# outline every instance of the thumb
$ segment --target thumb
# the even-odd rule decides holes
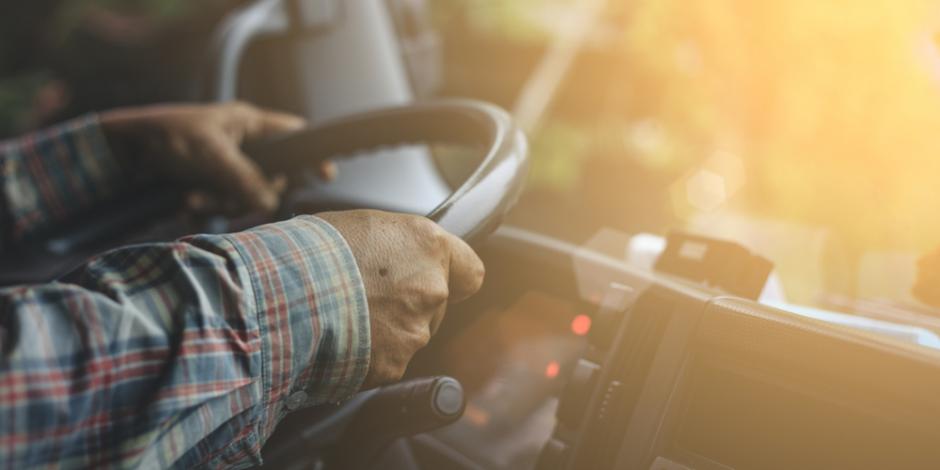
[[[450,302],[453,303],[462,301],[474,294],[481,288],[485,273],[485,268],[483,262],[468,244],[460,238],[448,233],[447,238],[450,251],[449,280]]]

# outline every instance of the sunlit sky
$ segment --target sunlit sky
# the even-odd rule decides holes
[[[935,40],[940,8],[927,2],[897,1],[830,1],[792,0],[775,2],[694,0],[638,1],[626,33],[627,50],[645,65],[638,73],[647,74],[663,84],[661,106],[657,111],[666,129],[680,139],[691,133],[710,136],[712,149],[742,156],[749,180],[733,203],[763,213],[831,227],[860,248],[883,247],[925,248],[940,243],[940,183],[940,57]]]

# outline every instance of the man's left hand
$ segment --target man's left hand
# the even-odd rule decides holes
[[[142,171],[183,184],[202,194],[207,190],[228,199],[226,206],[236,206],[242,210],[271,212],[278,207],[280,193],[285,189],[284,177],[269,178],[241,149],[242,143],[304,128],[306,121],[297,116],[258,108],[247,103],[233,102],[213,105],[163,105],[115,110],[100,114],[100,121],[105,134],[118,159],[125,168],[132,171]],[[329,163],[320,168],[321,177],[330,180],[335,172],[334,165]]]

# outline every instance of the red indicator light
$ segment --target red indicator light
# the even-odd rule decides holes
[[[571,330],[575,335],[582,336],[586,335],[590,330],[592,322],[591,318],[588,315],[580,314],[573,318],[571,325]]]
[[[557,377],[560,371],[560,364],[556,361],[552,361],[547,364],[545,371],[545,376],[550,379]]]
[[[472,404],[468,404],[464,413],[464,417],[472,424],[477,427],[483,427],[487,425],[489,421],[489,413],[484,410],[477,407]]]

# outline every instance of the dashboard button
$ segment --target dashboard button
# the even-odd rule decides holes
[[[606,425],[610,420],[613,408],[621,392],[622,386],[622,382],[615,380],[609,383],[606,388],[598,406],[596,414],[598,424],[602,426]]]
[[[577,428],[587,410],[587,406],[598,379],[600,365],[585,359],[579,359],[572,373],[566,386],[558,409],[557,416],[560,422],[572,428]]]

